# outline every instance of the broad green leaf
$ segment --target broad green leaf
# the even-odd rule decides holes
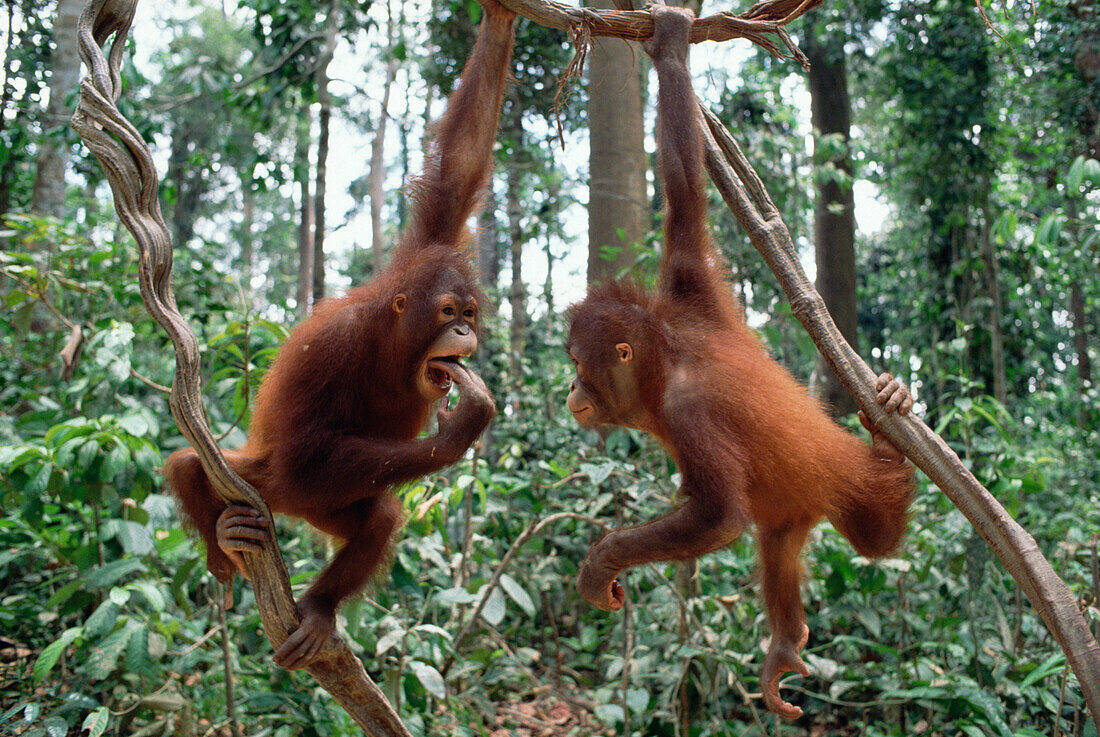
[[[618,704],[602,704],[594,710],[595,717],[605,724],[612,725],[624,721],[624,713],[622,707]]]
[[[508,574],[502,574],[500,581],[501,586],[511,599],[530,616],[534,616],[536,612],[535,604],[525,589]]]
[[[88,618],[84,624],[85,634],[92,639],[104,635],[112,629],[117,621],[119,614],[119,608],[114,602],[108,599],[103,602]]]
[[[37,497],[44,495],[49,485],[50,478],[56,467],[51,463],[48,462],[43,464],[27,483],[24,491],[28,496]]]
[[[125,625],[112,633],[91,650],[85,665],[85,672],[94,681],[106,679],[116,669],[119,657],[126,649],[133,635],[133,631],[141,626],[137,621],[129,620]]]
[[[149,630],[147,624],[141,623],[136,627],[132,628],[127,644],[124,665],[127,672],[132,673],[142,673],[148,670],[151,663],[149,656]]]
[[[77,579],[65,584],[50,596],[45,605],[46,610],[55,610],[72,596],[83,584],[83,580]]]
[[[1084,156],[1078,156],[1072,163],[1068,171],[1066,178],[1067,188],[1072,192],[1077,192],[1081,185],[1085,171],[1085,160]]]
[[[443,700],[446,696],[446,687],[442,676],[436,668],[428,664],[418,660],[412,660],[409,664],[411,670],[426,690],[434,696]]]
[[[107,588],[126,575],[146,569],[144,562],[135,558],[123,558],[103,565],[87,574],[87,581],[92,587]]]
[[[67,721],[59,716],[55,715],[50,715],[43,720],[42,727],[45,731],[46,737],[66,737],[69,730],[69,725]]]
[[[107,455],[102,464],[100,471],[100,479],[107,483],[112,482],[123,470],[131,461],[129,449],[122,442],[117,442]]]
[[[1065,661],[1065,657],[1063,653],[1057,652],[1048,657],[1044,662],[1033,670],[1020,682],[1019,687],[1024,689],[1041,680],[1059,671],[1064,667]]]
[[[32,673],[34,682],[39,683],[55,666],[64,650],[72,644],[80,635],[83,631],[83,627],[74,627],[66,630],[61,637],[50,644],[43,650],[34,664]]]
[[[164,595],[159,587],[153,583],[148,581],[137,581],[132,584],[133,588],[139,591],[154,611],[160,612],[164,610],[166,605],[166,600]]]
[[[461,587],[453,587],[439,592],[435,597],[436,601],[444,603],[459,604],[468,604],[478,600],[478,596]]]
[[[79,468],[83,469],[87,469],[98,455],[100,451],[99,442],[95,439],[87,439],[80,448],[77,454],[77,463]]]
[[[499,587],[494,587],[488,598],[486,603],[481,612],[481,616],[491,625],[496,626],[503,620],[506,609],[506,604],[505,599]]]
[[[144,556],[153,551],[155,544],[151,531],[143,524],[130,520],[117,520],[116,536],[120,543],[128,554],[136,556]]]
[[[1001,735],[1008,737],[1012,737],[1012,732],[1005,719],[1004,707],[1000,700],[989,692],[975,689],[968,689],[959,694],[982,714],[991,726]]]
[[[135,414],[130,414],[119,418],[118,423],[121,428],[131,435],[139,437],[145,436],[149,430],[149,424],[143,416]]]
[[[1090,158],[1085,161],[1084,168],[1084,177],[1094,184],[1100,184],[1100,161]]]
[[[379,638],[376,649],[376,655],[381,655],[399,643],[406,633],[406,630],[402,628],[395,628]]]
[[[87,715],[82,724],[81,731],[89,731],[89,737],[101,737],[105,732],[109,724],[109,711],[107,707],[102,706]]]
[[[643,688],[633,688],[627,690],[627,703],[629,708],[632,713],[642,713],[649,707],[650,695],[648,690]]]

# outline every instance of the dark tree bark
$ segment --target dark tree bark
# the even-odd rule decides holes
[[[492,295],[498,287],[501,269],[501,252],[499,240],[496,196],[490,181],[485,193],[483,206],[478,215],[477,241],[478,245],[478,267],[480,280],[483,288]]]
[[[1071,308],[1074,332],[1074,345],[1077,358],[1078,391],[1082,396],[1091,388],[1093,383],[1091,361],[1089,353],[1089,320],[1086,310],[1085,301],[1080,279],[1076,279],[1070,284]],[[1085,430],[1090,426],[1090,420],[1088,406],[1083,400],[1079,402],[1077,422],[1080,429]]]
[[[255,200],[250,177],[241,177],[242,193],[242,220],[239,237],[241,252],[240,277],[247,301],[251,304],[253,294],[252,285],[252,279],[254,275],[255,261],[254,227],[255,217]]]
[[[1003,316],[1003,303],[999,278],[999,265],[992,240],[990,213],[987,187],[985,204],[982,209],[983,220],[980,237],[985,276],[985,287],[990,303],[989,317],[987,326],[990,334],[990,359],[993,382],[993,393],[995,398],[1003,404],[1007,401],[1007,372],[1005,358],[1003,334],[1001,327]]]
[[[68,124],[72,111],[65,99],[76,89],[80,73],[80,60],[77,42],[77,25],[84,0],[58,0],[55,11],[52,44],[49,103],[45,112],[36,160],[36,174],[32,191],[31,212],[58,217],[64,215],[65,176],[70,154],[69,131]]]
[[[168,180],[175,186],[175,200],[172,206],[171,226],[173,242],[177,248],[186,248],[194,236],[198,207],[202,197],[206,191],[208,179],[206,167],[194,165],[191,161],[191,154],[194,150],[192,132],[186,121],[180,119],[173,128],[167,175]]]
[[[644,57],[639,44],[616,38],[593,39],[589,65],[589,102],[588,107],[590,136],[589,183],[589,237],[588,282],[596,282],[615,277],[635,262],[631,246],[644,238],[648,220],[646,181],[647,158],[644,146],[641,75]],[[593,8],[613,8],[612,0],[594,0],[588,5]],[[612,259],[604,258],[611,252],[616,253]]]
[[[387,71],[378,120],[371,148],[371,160],[368,184],[372,237],[372,267],[375,273],[380,273],[384,261],[383,224],[382,212],[385,197],[384,186],[385,169],[384,162],[384,142],[388,119],[388,105],[397,69],[396,59],[390,58],[387,64]],[[391,23],[390,49],[393,44]]]
[[[508,93],[510,98],[508,135],[513,143],[513,154],[508,168],[506,202],[511,263],[511,286],[509,297],[511,307],[510,342],[509,351],[512,380],[517,387],[522,380],[522,359],[527,326],[526,301],[526,290],[522,277],[522,268],[524,237],[522,224],[523,206],[521,198],[524,137],[522,110],[515,87]]]
[[[844,338],[858,353],[858,316],[856,299],[855,234],[853,186],[840,184],[828,171],[832,167],[850,177],[852,173],[851,159],[847,147],[850,136],[851,109],[842,36],[818,40],[811,24],[807,24],[807,38],[802,48],[810,59],[809,84],[811,99],[811,120],[817,136],[840,135],[845,143],[844,154],[826,162],[819,154],[815,156],[816,200],[814,226],[817,273],[816,287]],[[816,371],[819,395],[831,412],[838,417],[858,410],[856,404],[824,359],[819,356]]]
[[[328,68],[333,58],[341,16],[339,0],[331,0],[327,14],[324,45],[315,74],[315,80],[319,105],[319,128],[314,205],[312,284],[313,305],[325,298],[325,254],[324,250],[326,209],[325,204],[327,181],[327,164],[332,105],[329,84]]]
[[[313,239],[313,214],[314,210],[311,186],[309,151],[311,140],[311,111],[307,104],[302,108],[298,125],[295,155],[295,177],[299,185],[299,259],[297,293],[297,313],[299,318],[303,318],[309,314],[311,307],[314,250]]]
[[[14,47],[13,22],[15,2],[8,2],[7,7],[6,40],[3,69],[3,84],[0,90],[0,134],[4,134],[7,119],[1,112],[10,108],[14,94],[12,59],[12,51]],[[11,185],[15,169],[16,158],[13,151],[9,151],[0,169],[0,217],[6,215],[10,210]],[[22,105],[18,108],[15,118],[16,125],[20,124],[24,109]],[[0,235],[0,247],[7,248],[7,239]]]
[[[385,172],[384,157],[385,135],[389,118],[388,109],[391,93],[398,67],[397,60],[392,54],[397,41],[396,26],[392,13],[392,6],[388,4],[387,46],[386,55],[387,61],[386,74],[379,114],[371,147],[371,158],[368,182],[372,238],[371,242],[372,268],[374,273],[380,273],[384,260],[383,225],[382,212],[385,198],[384,185]]]

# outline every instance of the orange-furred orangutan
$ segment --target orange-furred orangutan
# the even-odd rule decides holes
[[[866,445],[834,423],[815,400],[767,352],[746,324],[708,233],[701,125],[687,64],[692,13],[685,9],[655,6],[653,36],[642,45],[653,60],[659,79],[657,143],[665,201],[665,244],[658,290],[649,292],[622,283],[596,287],[572,310],[569,350],[578,370],[567,405],[582,426],[612,424],[639,429],[654,435],[675,459],[681,472],[680,505],[668,515],[646,524],[609,532],[590,549],[575,584],[586,600],[607,611],[623,606],[624,592],[616,579],[622,570],[648,562],[688,560],[732,543],[750,521],[756,523],[764,597],[772,636],[760,679],[767,708],[794,719],[803,712],[779,697],[778,679],[789,670],[809,675],[799,652],[809,639],[800,597],[800,552],[812,527],[825,517],[864,555],[874,557],[893,552],[904,533],[913,486],[911,468],[898,451],[872,428],[873,445]],[[913,404],[907,390],[885,373],[879,380],[879,401],[887,411],[907,412]]]
[[[296,516],[345,543],[296,605],[302,622],[273,656],[277,665],[301,669],[316,657],[334,630],[336,609],[344,599],[363,588],[387,558],[391,540],[402,520],[402,504],[390,489],[458,461],[496,413],[493,401],[481,378],[459,361],[476,350],[479,313],[485,302],[468,258],[473,239],[465,226],[490,175],[500,107],[513,47],[515,14],[493,0],[479,0],[486,10],[474,49],[439,124],[421,176],[415,181],[411,220],[390,263],[376,278],[341,298],[325,301],[291,333],[259,390],[247,441],[242,448],[224,453],[231,467],[258,490],[273,512]],[[164,466],[166,476],[186,515],[206,542],[208,567],[219,580],[229,580],[236,571],[246,573],[241,552],[257,549],[267,532],[265,519],[248,506],[226,506],[213,489],[193,449],[173,453]],[[437,405],[454,383],[461,397],[454,410],[439,409],[437,434],[418,438]]]

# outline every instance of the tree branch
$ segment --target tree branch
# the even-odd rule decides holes
[[[81,15],[78,28],[81,57],[91,73],[81,82],[79,101],[71,123],[91,151],[96,155],[112,188],[117,214],[138,243],[140,288],[145,307],[170,336],[178,362],[169,403],[177,425],[197,453],[216,491],[228,502],[250,504],[270,520],[272,514],[256,491],[231,470],[212,437],[201,400],[198,342],[176,306],[171,283],[172,250],[170,238],[159,209],[157,175],[148,145],[114,104],[121,90],[120,66],[138,0],[89,0]],[[307,669],[367,733],[387,737],[408,737],[408,732],[388,702],[343,641],[333,637],[320,657]],[[276,649],[299,624],[286,570],[274,538],[268,535],[261,553],[244,553],[265,630]],[[100,48],[114,35],[108,58]]]
[[[822,0],[765,0],[754,5],[741,16],[726,12],[695,19],[690,36],[691,43],[710,41],[719,42],[737,38],[745,38],[762,47],[778,58],[794,59],[807,69],[809,62],[784,29],[787,24],[819,4]],[[567,5],[556,0],[501,0],[502,4],[536,23],[567,32],[575,39],[586,39],[592,36],[616,37],[631,40],[642,40],[652,35],[654,29],[650,11],[597,10]],[[583,45],[578,43],[578,54],[583,54]]]

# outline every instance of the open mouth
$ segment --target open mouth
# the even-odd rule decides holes
[[[429,384],[444,394],[450,391],[453,384],[452,375],[446,364],[454,366],[460,366],[459,356],[446,356],[433,358],[428,361],[425,368],[425,376]]]

